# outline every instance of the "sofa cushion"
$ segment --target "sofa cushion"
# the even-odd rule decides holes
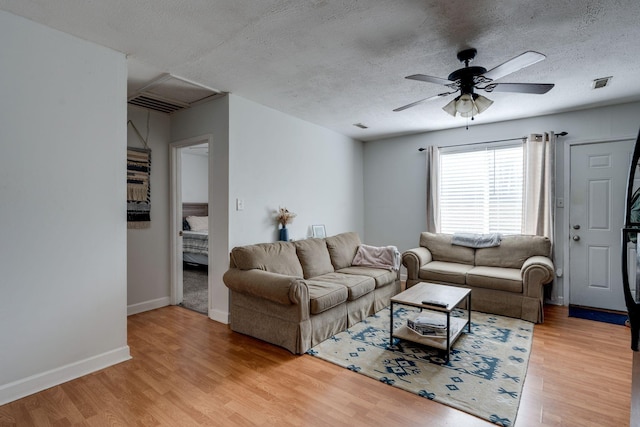
[[[345,274],[338,272],[333,272],[320,276],[314,277],[313,281],[327,282],[345,286],[348,291],[348,300],[351,301],[355,300],[368,293],[374,290],[376,286],[375,280],[371,277],[349,274]]]
[[[433,261],[420,268],[419,274],[419,278],[428,281],[442,282],[456,284],[465,284],[466,273],[474,267],[472,265],[449,262]]]
[[[451,244],[452,235],[436,233],[422,232],[420,238],[420,246],[427,248],[431,253],[433,260],[438,261],[451,262],[456,263],[474,265],[474,253],[476,251],[472,248],[454,245]]]
[[[352,274],[371,277],[375,280],[375,287],[378,288],[394,283],[397,279],[397,272],[384,269],[367,267],[352,266],[338,270],[339,273]]]
[[[517,293],[523,293],[523,283],[520,269],[495,267],[477,266],[467,272],[467,285],[475,287],[484,288]]]
[[[509,235],[503,237],[500,246],[478,249],[476,250],[475,259],[475,265],[482,266],[500,267],[520,269],[525,261],[530,257],[535,255],[550,257],[551,243],[548,237],[528,235]]]
[[[347,301],[348,291],[345,286],[333,283],[313,280],[306,281],[310,299],[310,314],[316,314],[321,313]]]
[[[308,238],[310,239],[301,240],[294,242],[298,258],[303,270],[305,279],[322,275],[334,271],[326,244],[324,239],[314,238]]]
[[[337,270],[351,266],[352,261],[361,242],[357,233],[353,232],[347,232],[326,238],[326,243],[334,269]]]
[[[233,248],[231,252],[232,261],[236,267],[242,270],[258,269],[270,272],[298,277],[303,277],[303,270],[296,254],[296,248],[291,242],[276,242],[274,243],[263,243]]]

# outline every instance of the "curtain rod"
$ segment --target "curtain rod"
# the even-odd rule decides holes
[[[485,144],[497,142],[503,142],[517,140],[526,140],[527,138],[528,137],[525,136],[521,137],[505,139],[489,141],[477,142],[459,145],[460,146],[468,146],[472,145]],[[569,133],[565,131],[561,131],[563,132],[555,133],[555,135],[560,136],[565,136]],[[420,151],[424,151],[427,149],[423,147],[422,147],[417,150]]]

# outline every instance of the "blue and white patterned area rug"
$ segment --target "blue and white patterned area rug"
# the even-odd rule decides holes
[[[501,426],[514,426],[529,360],[534,325],[526,321],[471,311],[471,333],[464,332],[453,345],[449,362],[445,362],[442,354],[430,348],[402,340],[394,339],[397,349],[389,350],[389,308],[387,307],[345,331],[338,334],[309,350],[309,354],[378,380],[383,383],[409,391],[431,400],[453,407]],[[407,318],[414,318],[419,314],[419,309],[395,305],[394,328],[406,324]],[[455,310],[453,315],[466,317],[466,311]]]

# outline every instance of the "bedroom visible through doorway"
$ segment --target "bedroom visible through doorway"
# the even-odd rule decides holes
[[[209,141],[206,137],[172,144],[172,210],[173,214],[172,243],[174,250],[173,263],[172,303],[207,315],[209,314],[209,223]]]

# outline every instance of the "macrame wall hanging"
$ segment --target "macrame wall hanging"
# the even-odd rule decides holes
[[[151,150],[146,142],[130,119],[127,124],[132,126],[138,137],[143,144],[145,148],[127,147],[127,228],[134,229],[150,228],[151,223],[150,212],[150,184]],[[149,134],[148,129],[149,118],[147,118],[147,139]]]

